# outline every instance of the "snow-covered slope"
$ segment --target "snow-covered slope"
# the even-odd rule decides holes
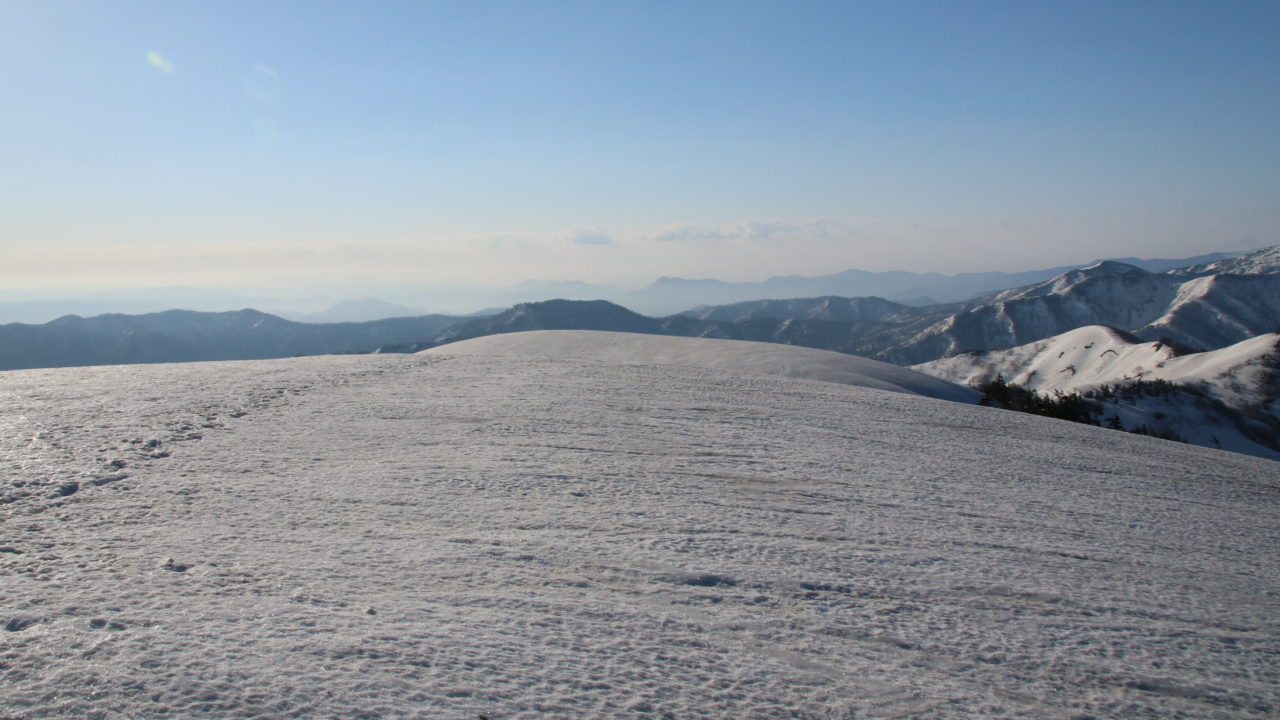
[[[1280,485],[1277,463],[1030,416],[847,385],[685,367],[542,358],[425,354],[0,372],[0,500],[0,714],[18,718],[488,718],[601,717],[754,718],[1270,717],[1280,710],[1280,618],[1275,613]]]
[[[1233,407],[1245,408],[1267,395],[1266,363],[1280,361],[1280,332],[1262,335],[1219,350],[1178,356],[1168,344],[1144,341],[1106,326],[1087,326],[1050,338],[1010,349],[969,353],[917,365],[913,369],[959,384],[972,385],[1002,375],[1008,381],[1043,392],[1075,392],[1131,380],[1158,380],[1196,384]]]
[[[1218,349],[1267,332],[1280,331],[1280,274],[1203,275],[1177,285],[1177,296],[1161,316],[1141,327],[1133,327],[1134,334],[1147,339],[1165,338],[1192,348]]]
[[[580,330],[547,330],[492,335],[445,345],[425,352],[446,355],[509,355],[591,360],[608,362],[679,365],[735,372],[820,380],[962,402],[975,403],[980,395],[968,388],[923,373],[882,362],[836,352],[769,343]]]
[[[1220,350],[1177,357],[1156,365],[1143,375],[1144,379],[1193,384],[1204,389],[1229,406],[1241,409],[1256,409],[1280,417],[1280,348],[1280,333],[1272,333],[1249,339]]]
[[[1076,392],[1102,384],[1138,378],[1175,356],[1173,348],[1159,342],[1144,342],[1131,335],[1107,326],[1090,325],[1038,341],[1002,350],[976,351],[915,365],[913,369],[960,384],[971,385],[1002,375],[1006,381],[1043,392]]]
[[[1088,326],[1036,342],[1004,350],[968,353],[914,366],[916,370],[961,384],[974,385],[1002,375],[1005,380],[1043,393],[1073,393],[1093,391],[1104,385],[1123,386],[1138,381],[1166,381],[1186,386],[1195,392],[1131,398],[1129,403],[1108,405],[1108,413],[1115,413],[1127,428],[1162,426],[1187,440],[1211,446],[1280,459],[1280,398],[1280,334],[1274,333],[1258,336],[1219,350],[1177,357],[1170,346],[1157,342],[1144,342],[1129,334],[1105,326]],[[1220,402],[1235,413],[1226,413],[1206,405],[1204,397]],[[1263,427],[1248,418],[1263,421]]]

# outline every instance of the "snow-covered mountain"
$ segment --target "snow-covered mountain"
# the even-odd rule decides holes
[[[684,719],[882,717],[1269,717],[1280,711],[1280,620],[1275,612],[1280,486],[1275,462],[1043,418],[830,382],[655,363],[640,353],[622,363],[553,357],[457,356],[442,348],[430,354],[320,357],[248,362],[26,370],[0,373],[0,714],[26,720],[147,719],[672,717]]]
[[[1273,272],[1267,273],[1253,273],[1237,275],[1222,274],[1197,277],[1177,285],[1177,296],[1161,316],[1134,330],[1135,335],[1147,339],[1168,339],[1194,349],[1217,349],[1266,332],[1280,331],[1280,274]]]
[[[1153,273],[1121,263],[1107,261],[1084,269],[1072,270],[1044,282],[1001,292],[977,301],[874,355],[899,364],[916,364],[964,352],[1014,347],[1089,325],[1105,325],[1123,329],[1147,340],[1167,339],[1194,350],[1215,349],[1280,329],[1280,254],[1273,248],[1219,263],[1222,269],[1247,268],[1243,274]]]
[[[1166,342],[1144,342],[1133,335],[1104,326],[1089,326],[1010,349],[967,353],[916,365],[914,369],[960,384],[977,385],[998,377],[1041,393],[1094,393],[1104,386],[1110,386],[1103,396],[1103,414],[1116,417],[1124,428],[1142,427],[1175,434],[1193,443],[1280,459],[1280,333],[1261,335],[1218,350],[1181,356]],[[1172,388],[1158,384],[1145,386],[1155,380],[1177,385]]]
[[[1249,253],[1231,256],[1170,269],[1171,274],[1194,276],[1225,274],[1241,275],[1274,274],[1280,271],[1280,246],[1274,246]]]

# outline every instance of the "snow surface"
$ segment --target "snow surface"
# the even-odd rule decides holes
[[[1043,418],[854,386],[690,367],[541,358],[451,356],[441,353],[0,372],[0,589],[0,717],[84,719],[165,718],[883,718],[1274,717],[1280,709],[1277,463]]]
[[[819,380],[970,403],[979,400],[979,394],[968,388],[916,371],[887,363],[838,352],[772,343],[583,330],[543,330],[485,336],[438,347],[425,352],[458,356],[490,355],[592,360],[615,363],[642,363],[686,366],[735,372]]]

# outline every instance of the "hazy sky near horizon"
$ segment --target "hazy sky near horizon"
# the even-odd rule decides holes
[[[641,284],[661,275],[747,280],[788,273],[816,275],[852,268],[950,272],[1045,267],[1114,256],[1171,257],[1280,244],[1280,2],[1195,1],[625,2],[387,2],[0,0],[0,281],[7,290],[195,285],[237,288],[340,287],[378,283],[510,283],[529,278]]]

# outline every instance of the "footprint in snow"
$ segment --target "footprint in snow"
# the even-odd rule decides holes
[[[8,632],[20,632],[40,622],[39,618],[21,616],[9,618],[2,628]]]

